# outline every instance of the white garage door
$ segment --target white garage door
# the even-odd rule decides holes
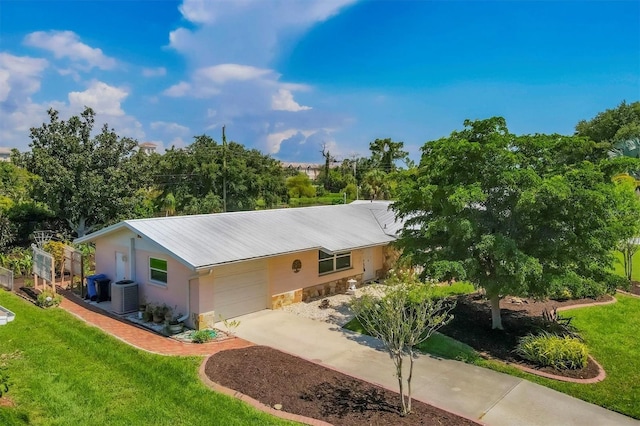
[[[220,315],[226,319],[261,310],[266,309],[268,301],[268,283],[267,264],[265,260],[239,263],[214,269],[214,309],[216,317]]]

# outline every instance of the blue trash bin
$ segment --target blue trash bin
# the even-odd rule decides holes
[[[94,282],[98,279],[105,279],[107,275],[103,274],[93,274],[95,275],[90,275],[86,277],[87,285],[87,295],[92,301],[96,301],[97,299],[97,293],[96,282]]]

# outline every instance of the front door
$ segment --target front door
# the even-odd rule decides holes
[[[115,255],[116,256],[115,263],[115,277],[114,281],[124,280],[128,278],[127,270],[128,260],[125,254],[121,252],[116,252]]]
[[[375,279],[375,272],[373,264],[373,258],[374,248],[368,248],[364,250],[363,257],[363,281],[366,282]]]

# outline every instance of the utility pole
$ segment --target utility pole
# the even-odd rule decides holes
[[[226,153],[226,147],[225,124],[222,127],[222,133],[223,155],[223,171],[222,169],[223,175],[223,212],[227,211],[226,189],[227,183],[226,184],[227,176]]]

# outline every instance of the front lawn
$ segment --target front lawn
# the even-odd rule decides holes
[[[143,424],[162,425],[248,425],[291,424],[258,411],[235,399],[214,392],[205,387],[198,378],[197,371],[202,359],[198,357],[168,357],[150,354],[132,347],[75,318],[62,309],[42,310],[10,293],[0,290],[0,304],[16,313],[14,321],[0,328],[0,361],[7,365],[11,384],[9,392],[1,399],[8,397],[15,403],[15,407],[5,407],[0,404],[0,425],[24,424],[45,425],[91,425],[98,424],[121,425]]]

